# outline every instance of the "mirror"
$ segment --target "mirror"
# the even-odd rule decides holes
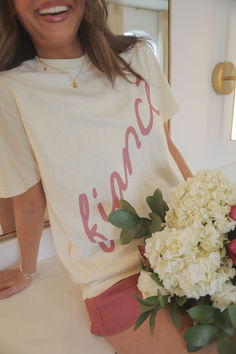
[[[137,35],[150,36],[153,48],[163,71],[168,78],[168,51],[169,47],[168,40],[168,20],[169,12],[168,14],[169,5],[168,0],[146,0],[145,2],[142,0],[111,0],[107,1],[109,14],[109,24],[115,34]]]
[[[107,0],[107,3],[109,15],[109,24],[113,31],[118,34],[126,33],[128,35],[131,33],[137,35],[149,35],[153,38],[154,49],[163,71],[170,80],[170,70],[169,49],[170,45],[169,36],[169,16],[171,5],[171,0],[113,0]],[[16,237],[15,225],[12,198],[0,198],[0,240],[4,240],[8,238]],[[46,208],[44,226],[46,227],[50,226],[48,218],[48,213]]]
[[[232,124],[231,135],[231,139],[232,141],[236,141],[236,85],[235,83],[234,98],[234,104],[233,113]]]

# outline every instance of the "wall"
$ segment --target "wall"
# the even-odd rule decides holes
[[[138,9],[124,6],[124,32],[127,32],[131,30],[140,30],[148,33],[153,37],[154,41],[158,41],[159,18],[159,14],[157,11]]]
[[[18,238],[10,238],[12,239],[7,239],[0,242],[0,271],[9,268],[13,268],[18,267],[21,263],[20,251],[19,247]],[[54,244],[53,238],[51,233],[51,229],[48,227],[43,229],[43,231],[40,243],[39,251],[37,259],[38,262],[50,257],[54,256],[56,254],[56,250]]]
[[[213,69],[218,62],[225,61],[232,61],[236,66],[236,46],[234,37],[236,18],[236,1],[232,0],[173,0],[172,25],[172,85],[174,93],[182,108],[180,113],[174,117],[171,124],[173,139],[194,173],[201,168],[219,168],[227,165],[225,172],[234,173],[234,180],[236,180],[236,142],[230,141],[230,129],[232,116],[233,94],[227,96],[217,95],[213,90],[211,83],[211,77]]]
[[[161,11],[146,9],[146,10],[138,8],[132,7],[123,6],[123,31],[128,32],[133,30],[137,30],[142,31],[149,34],[152,38],[156,44],[156,47],[153,47],[153,49],[158,58],[158,60],[164,73],[168,77],[168,11]]]

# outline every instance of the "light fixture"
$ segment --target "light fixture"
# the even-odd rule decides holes
[[[226,95],[231,94],[234,90],[234,96],[236,95],[235,85],[236,79],[236,69],[233,63],[229,62],[223,62],[216,65],[213,71],[212,78],[212,84],[214,89],[217,94],[221,94]],[[236,141],[236,97],[234,97],[233,113],[232,123],[231,130],[231,140],[232,140]]]

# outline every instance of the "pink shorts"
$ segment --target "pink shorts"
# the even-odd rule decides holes
[[[140,304],[135,298],[134,293],[138,294],[138,296],[142,298],[141,293],[137,287],[139,273],[121,280],[97,296],[85,300],[85,302],[91,323],[91,327],[90,329],[91,333],[100,336],[109,336],[114,335],[123,331],[129,327],[135,324],[136,320],[142,314],[139,308]]]

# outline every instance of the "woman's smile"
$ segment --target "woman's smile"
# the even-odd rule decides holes
[[[52,23],[64,21],[68,18],[72,9],[71,5],[66,5],[65,6],[64,1],[59,0],[57,1],[49,1],[42,3],[38,9],[36,11],[38,15],[43,21],[48,22],[52,22]]]
[[[78,34],[79,27],[83,19],[85,8],[85,0],[48,0],[44,1],[32,0],[13,0],[18,18],[22,25],[29,34],[39,56],[46,58],[63,58],[78,57],[83,54]]]

